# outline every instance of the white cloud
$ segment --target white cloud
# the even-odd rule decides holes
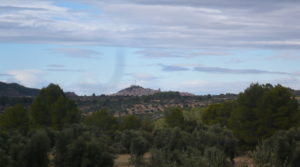
[[[155,47],[176,48],[223,48],[233,47],[237,48],[252,47],[273,47],[271,48],[286,47],[299,48],[299,29],[300,25],[298,21],[300,11],[299,2],[286,1],[274,3],[270,1],[263,2],[259,1],[248,2],[230,1],[200,1],[188,0],[183,2],[177,1],[103,1],[78,1],[76,2],[89,4],[93,9],[87,10],[73,10],[65,7],[61,7],[54,3],[56,1],[38,1],[40,0],[28,1],[15,0],[1,2],[0,8],[5,10],[0,11],[0,42],[16,42],[30,43],[34,42],[43,43],[82,44],[87,44],[113,46],[146,47],[155,48]]]
[[[49,50],[53,52],[54,53],[63,54],[70,57],[79,58],[96,58],[100,56],[101,54],[102,53],[92,50],[88,49],[72,48],[54,48]]]
[[[44,73],[42,71],[38,70],[31,69],[27,69],[25,70],[12,70],[7,72],[10,76],[8,79],[9,82],[17,82],[23,85],[30,87],[37,87],[39,88],[45,86],[45,82],[46,82],[43,78]]]
[[[107,94],[105,95],[114,93],[122,88],[117,84],[111,84],[111,85],[99,82],[93,81],[81,81],[76,83],[75,83],[65,86],[67,91],[72,91],[80,95],[90,95],[94,93],[97,95],[105,94]]]
[[[137,73],[132,75],[138,82],[141,81],[150,81],[158,79],[159,78],[155,76],[150,74],[142,73]]]

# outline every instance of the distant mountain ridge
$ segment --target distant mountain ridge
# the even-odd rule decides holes
[[[29,88],[19,84],[15,83],[8,83],[0,82],[0,97],[34,97],[38,95],[40,91],[40,89],[34,88]],[[79,96],[72,92],[65,92],[66,96],[69,97],[73,98]]]
[[[8,97],[34,97],[38,95],[40,91],[40,89],[34,88],[29,88],[24,86],[17,83],[9,83],[1,82],[0,80],[0,98],[1,96]],[[178,93],[182,96],[197,96],[194,94],[186,92],[170,91],[161,91],[160,89],[156,90],[148,88],[143,88],[142,86],[136,85],[132,85],[129,87],[125,88],[115,93],[107,96],[146,96],[153,95],[159,93]],[[73,92],[65,92],[65,93],[67,97],[71,98],[82,97]],[[292,93],[296,96],[297,99],[300,103],[300,90],[298,90],[290,89]]]
[[[166,92],[159,90],[161,89],[156,90],[148,88],[144,88],[140,86],[136,85],[132,85],[129,87],[121,90],[116,93],[115,93],[110,96],[146,96],[153,95],[157,93],[166,93]],[[185,92],[178,92],[181,96],[195,96],[194,94]],[[166,91],[169,92],[175,92],[177,91]]]
[[[31,88],[26,87],[16,83],[8,83],[0,82],[0,96],[13,97],[33,97],[37,95],[40,91],[39,89]]]
[[[152,95],[156,93],[160,92],[160,90],[155,90],[148,88],[144,88],[140,86],[136,85],[132,85],[129,87],[121,90],[116,93],[112,94],[112,96],[143,96]]]

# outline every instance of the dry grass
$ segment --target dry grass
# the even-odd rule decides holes
[[[135,166],[131,164],[130,159],[131,158],[129,154],[119,154],[115,160],[114,163],[114,167],[133,167]],[[146,161],[150,159],[151,155],[150,153],[145,153],[144,156],[144,158]]]
[[[238,167],[255,167],[254,163],[252,157],[251,159],[248,155],[245,155],[241,156],[234,158],[235,166]]]
[[[114,167],[133,167],[133,166],[130,162],[130,155],[128,154],[121,154],[119,155],[118,155],[114,162]]]

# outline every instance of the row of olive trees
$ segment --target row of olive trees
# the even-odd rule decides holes
[[[115,131],[119,130],[121,131],[129,129],[138,129],[142,127],[143,128],[147,128],[147,121],[142,121],[141,119],[134,115],[128,115],[121,117],[116,117],[110,113],[106,110],[103,109],[98,111],[94,112],[87,116],[83,119],[82,123],[88,126],[91,126],[96,127],[102,130],[103,131]]]
[[[63,167],[113,167],[114,151],[110,146],[112,143],[108,135],[101,133],[97,133],[92,129],[79,125],[74,125],[60,131],[56,131],[49,129],[41,129],[32,131],[26,135],[22,135],[17,131],[6,133],[8,132],[0,132],[0,161],[1,167],[46,167],[50,166]]]

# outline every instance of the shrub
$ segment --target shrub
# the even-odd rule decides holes
[[[252,153],[253,158],[255,162],[258,167],[295,167],[299,166],[300,162],[300,129],[295,129],[293,128],[287,131],[281,131],[277,133],[271,137],[261,142]]]

